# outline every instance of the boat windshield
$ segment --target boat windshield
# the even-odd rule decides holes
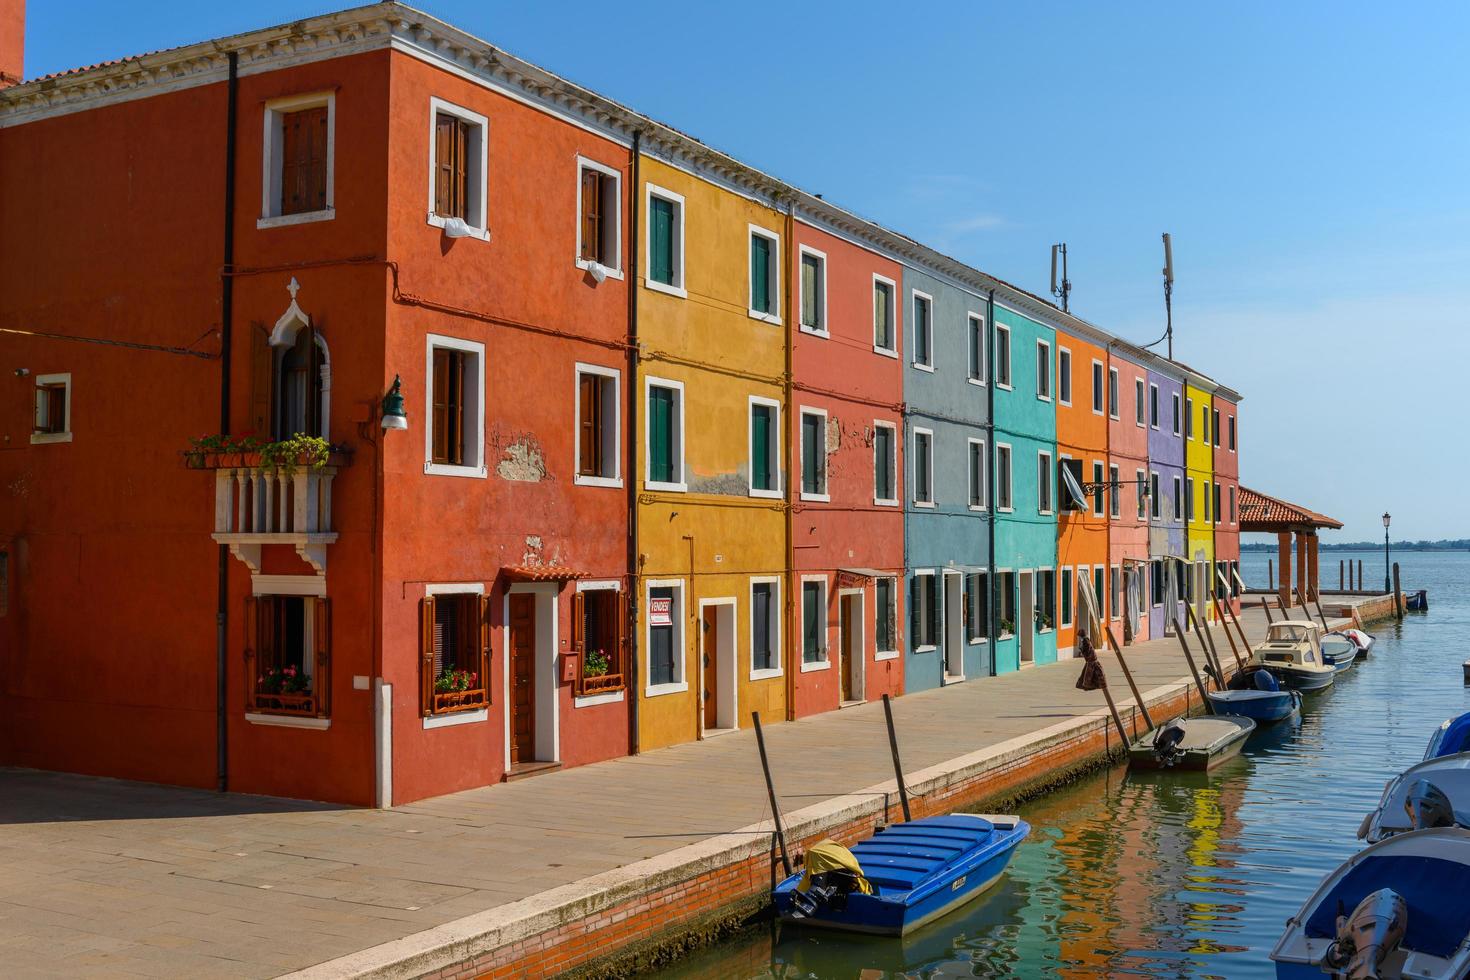
[[[1308,639],[1308,628],[1300,625],[1286,624],[1276,624],[1271,626],[1268,635],[1268,642],[1290,642],[1295,643],[1304,641]]]

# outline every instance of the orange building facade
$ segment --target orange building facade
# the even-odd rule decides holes
[[[1101,570],[1105,581],[1109,557],[1108,492],[1100,486],[1108,479],[1107,349],[1079,334],[1058,331],[1056,341],[1056,419],[1058,467],[1069,470],[1084,494],[1080,502],[1074,499],[1063,478],[1058,488],[1058,659],[1073,656],[1078,630],[1089,626],[1089,608],[1080,590],[1095,588],[1096,575]]]

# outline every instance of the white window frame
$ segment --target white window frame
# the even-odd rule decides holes
[[[1042,575],[1049,572],[1052,574],[1052,599],[1054,604],[1051,610],[1051,626],[1046,626],[1036,630],[1037,635],[1045,635],[1055,632],[1057,628],[1058,611],[1057,606],[1059,578],[1055,568],[1042,566],[1032,570],[1035,595],[1038,607],[1045,593],[1039,587],[1042,581]]]
[[[1055,570],[1054,593],[1056,602],[1055,617],[1058,629],[1072,626],[1076,618],[1076,598],[1075,594],[1076,572],[1074,566],[1060,566]],[[1064,579],[1068,580],[1066,589],[1061,585]],[[1062,599],[1063,595],[1067,595],[1067,601],[1064,606]],[[1064,620],[1062,615],[1064,608],[1068,614]]]
[[[1091,381],[1093,386],[1092,409],[1093,414],[1100,417],[1105,416],[1106,404],[1106,382],[1103,362],[1097,359],[1092,359],[1091,363],[1092,367]]]
[[[1109,501],[1108,512],[1109,519],[1120,519],[1121,512],[1119,496],[1120,484],[1120,468],[1115,464],[1109,464],[1108,471],[1108,497]]]
[[[67,443],[73,440],[72,426],[72,375],[68,372],[39,375],[35,377],[32,405],[33,420],[30,441],[31,445]],[[64,390],[64,407],[63,432],[34,432],[35,394],[40,388],[61,385]]]
[[[1014,513],[1014,458],[1012,445],[998,442],[995,447],[996,455],[995,466],[996,484],[995,488],[997,508],[997,513]],[[1000,479],[1001,473],[1000,457],[1003,452],[1006,461],[1004,482]],[[1007,504],[1001,505],[1001,491],[1004,487]]]
[[[798,450],[800,466],[799,498],[803,501],[822,502],[830,502],[826,452],[826,437],[828,418],[827,410],[819,407],[800,405],[798,409],[798,431],[800,435]],[[806,447],[805,442],[805,419],[808,415],[822,418],[822,445],[820,449],[822,492],[808,492],[805,488],[805,470],[804,463]]]
[[[647,289],[687,299],[685,259],[685,231],[686,209],[684,196],[652,183],[647,183],[645,191],[644,210],[644,229],[651,228],[651,204],[654,196],[675,206],[675,217],[671,255],[674,284],[665,284],[651,279],[647,273],[652,267],[651,257],[652,235],[644,233],[645,245],[643,284]]]
[[[926,577],[933,579],[936,575],[936,569],[932,568],[915,569],[912,576],[916,579]],[[930,644],[915,644],[914,653],[920,653],[931,652],[938,649],[938,642]],[[918,620],[922,624],[933,624],[933,611],[932,607],[923,611],[923,616]],[[935,605],[940,601],[940,582],[931,582]],[[941,638],[937,635],[932,638],[937,641]],[[919,593],[924,594],[922,588]],[[944,626],[941,622],[941,631]]]
[[[921,301],[927,305],[928,316],[924,317],[928,334],[927,348],[929,361],[921,362],[917,360],[919,348],[918,337],[919,319],[915,312],[910,319],[914,334],[911,340],[911,349],[913,356],[911,363],[914,368],[930,373],[934,373],[935,353],[934,342],[935,338],[934,323],[935,309],[932,296],[914,288],[911,292],[911,312],[915,310]]]
[[[877,320],[876,305],[873,312],[872,335],[874,340],[873,351],[878,354],[897,359],[899,355],[897,342],[902,331],[897,316],[897,305],[898,285],[893,279],[874,273],[872,277],[876,296],[876,285],[880,283],[887,285],[888,297],[888,315],[892,347],[882,347],[876,343],[876,332]]]
[[[1176,522],[1183,522],[1184,518],[1184,507],[1182,485],[1182,476],[1177,474],[1173,476],[1174,501],[1172,520]]]
[[[1135,376],[1135,420],[1138,428],[1147,428],[1147,407],[1145,403],[1146,389],[1146,382],[1143,377]]]
[[[1227,418],[1227,450],[1232,454],[1236,452],[1236,417],[1230,414]]]
[[[262,191],[261,211],[256,223],[257,230],[333,219],[335,215],[334,199],[335,185],[335,91],[319,91],[272,99],[265,102],[263,114]],[[323,106],[327,108],[327,130],[325,208],[316,211],[287,214],[281,214],[281,156],[283,149],[283,117],[285,113]]]
[[[829,587],[827,576],[823,574],[802,575],[800,579],[800,599],[798,603],[799,654],[800,672],[804,673],[828,670],[832,668],[832,661],[826,612],[829,595]],[[805,636],[805,603],[804,598],[806,587],[810,583],[819,583],[822,591],[822,626],[821,635],[823,660],[807,662],[805,658],[804,640]]]
[[[673,646],[676,652],[674,662],[679,680],[668,683],[654,684],[645,680],[644,695],[649,698],[688,691],[687,656],[685,633],[687,592],[684,579],[650,579],[645,581],[641,600],[644,605],[641,617],[644,624],[643,666],[645,678],[651,678],[651,632],[653,628],[647,612],[647,606],[652,590],[658,588],[672,589],[675,594],[675,607],[672,611]]]
[[[578,269],[588,270],[595,264],[600,266],[606,277],[620,280],[624,278],[622,266],[622,216],[621,171],[579,154],[577,158],[577,183],[575,189],[575,198],[577,203],[575,264]],[[592,170],[613,181],[614,223],[610,233],[613,246],[614,264],[610,266],[582,259],[582,234],[583,230],[581,180],[583,170]]]
[[[967,489],[966,501],[968,510],[975,512],[983,512],[987,510],[986,499],[986,467],[988,463],[985,439],[967,438],[967,453],[965,462]],[[979,473],[980,487],[979,499],[981,503],[977,505],[969,502],[976,496],[971,470],[971,460],[977,451],[977,446],[981,465]]]
[[[1072,353],[1069,348],[1058,346],[1055,373],[1055,395],[1058,405],[1072,407]],[[1063,397],[1063,387],[1062,380],[1065,375],[1066,381],[1066,397]],[[1066,372],[1062,371],[1062,363],[1065,358],[1066,364]]]
[[[485,448],[486,364],[484,343],[431,333],[426,335],[424,405],[425,474],[484,479],[488,473]],[[433,448],[433,353],[436,348],[459,350],[474,355],[475,365],[466,369],[466,381],[474,381],[472,392],[469,383],[465,385],[465,448],[474,450],[463,454],[470,461],[459,465],[432,462]]]
[[[828,265],[826,253],[804,244],[798,247],[797,280],[798,302],[796,313],[799,331],[808,335],[826,338],[830,337],[827,297],[827,273]],[[818,264],[819,292],[817,301],[818,323],[815,327],[808,327],[804,322],[805,290],[802,269],[803,260],[808,256],[815,258]]]
[[[1194,425],[1192,413],[1193,409],[1193,399],[1186,397],[1185,402],[1184,416],[1185,422],[1185,437],[1187,441],[1194,441]]]
[[[644,488],[649,490],[684,493],[688,488],[684,477],[686,470],[686,460],[685,389],[682,381],[651,376],[646,376],[643,400],[643,432],[645,464],[643,478]],[[678,452],[675,468],[681,479],[674,482],[655,481],[651,477],[651,466],[652,462],[650,417],[647,408],[652,387],[665,388],[676,392],[678,430],[675,440]]]
[[[1229,493],[1230,525],[1238,525],[1237,495],[1236,484],[1232,483],[1228,488]]]
[[[1049,450],[1038,450],[1037,456],[1038,474],[1037,496],[1038,514],[1042,516],[1052,516],[1055,512],[1055,503],[1052,482],[1055,465],[1054,455]],[[1044,467],[1046,473],[1045,486],[1045,503],[1049,505],[1043,509],[1043,488],[1041,480],[1041,474]]]
[[[1181,436],[1180,423],[1181,414],[1180,392],[1171,392],[1172,409],[1173,413],[1172,418],[1172,434],[1176,437]]]
[[[1012,357],[1012,335],[1009,327],[1003,324],[997,323],[993,325],[996,333],[995,344],[996,356],[992,365],[992,369],[995,385],[997,389],[1009,391],[1013,390]],[[1001,381],[1000,367],[1002,359],[999,357],[1000,335],[1005,334],[1005,356],[1004,360],[1005,380]]]
[[[897,423],[875,419],[873,423],[875,429],[887,429],[890,433],[890,442],[893,452],[893,458],[890,464],[890,479],[893,496],[888,498],[880,498],[877,494],[877,486],[874,487],[874,497],[873,501],[875,506],[898,506],[901,499],[898,493],[898,477],[901,473]],[[876,474],[877,460],[877,441],[875,437],[874,444],[874,471]]]
[[[573,708],[590,707],[603,704],[624,702],[627,693],[622,689],[611,692],[588,695],[573,695]],[[580,580],[576,582],[575,593],[610,591],[616,593],[622,593],[621,581],[615,580]]]
[[[623,484],[621,469],[622,454],[621,439],[621,372],[617,369],[589,363],[576,362],[574,372],[574,431],[573,448],[574,461],[573,472],[575,485],[620,488]],[[580,456],[581,377],[584,373],[612,379],[612,390],[613,412],[611,418],[611,447],[613,477],[581,475]],[[604,433],[604,458],[608,455],[607,437]]]
[[[934,471],[933,462],[935,454],[935,443],[933,430],[916,426],[913,430],[914,438],[913,442],[914,450],[912,456],[915,468],[913,472],[911,485],[916,494],[919,486],[918,467],[923,464],[926,468],[927,484],[931,499],[926,501],[912,500],[913,506],[927,509],[935,507],[937,495],[933,479]],[[920,434],[927,435],[928,457],[925,461],[918,449]]]
[[[759,498],[778,499],[784,497],[781,463],[781,437],[782,428],[781,405],[779,401],[761,396],[751,395],[748,397],[747,420],[747,450],[748,462],[747,483],[749,496]],[[773,439],[769,448],[772,455],[769,464],[773,478],[774,488],[767,490],[753,487],[754,465],[753,408],[758,405],[773,409]]]
[[[1049,341],[1042,339],[1036,339],[1036,365],[1037,369],[1036,380],[1036,397],[1040,400],[1048,402],[1053,401],[1052,386],[1053,367],[1052,362],[1052,346]]]
[[[427,730],[488,721],[488,707],[472,711],[467,711],[423,717],[421,721],[421,730]],[[482,583],[429,583],[424,586],[425,597],[444,595],[473,595],[484,597],[486,586]],[[493,674],[493,663],[490,672]]]
[[[467,179],[471,200],[467,211],[471,214],[464,219],[471,231],[471,237],[484,241],[491,240],[488,225],[488,158],[489,124],[486,116],[437,97],[430,97],[428,124],[427,224],[443,229],[448,219],[435,213],[437,117],[441,112],[453,116],[478,128],[478,152],[467,153],[467,160],[474,166]]]
[[[749,630],[750,642],[748,646],[749,680],[754,681],[780,677],[784,674],[784,660],[782,648],[782,609],[781,578],[776,576],[751,576],[748,585],[749,611]],[[760,584],[772,585],[771,625],[773,654],[775,667],[757,669],[754,665],[754,641],[756,626],[754,615],[754,587]]]
[[[983,587],[988,609],[991,601],[990,576],[987,569],[964,570],[962,581],[962,603],[969,603],[969,595],[965,587],[970,577],[975,576],[983,580]],[[972,638],[966,637],[966,646],[987,644],[989,639],[988,634],[988,619],[981,627],[979,635]]]
[[[781,325],[782,298],[781,293],[781,240],[779,234],[753,223],[748,224],[749,235],[746,242],[747,264],[747,306],[748,316],[759,321],[775,325]],[[750,237],[758,236],[767,239],[771,244],[768,260],[768,281],[772,290],[771,300],[774,312],[766,313],[756,310],[751,302],[753,298],[753,270],[750,266]]]
[[[1095,489],[1090,495],[1090,512],[1092,517],[1106,517],[1106,501],[1108,494],[1108,488]],[[1106,473],[1104,461],[1094,460],[1092,464],[1092,483],[1096,485],[1105,482]]]
[[[979,372],[978,377],[970,374],[967,360],[967,383],[981,387],[986,387],[988,372],[988,360],[985,342],[987,336],[985,318],[980,314],[973,312],[967,312],[967,345],[972,354],[978,342]]]
[[[1160,426],[1158,421],[1155,417],[1156,413],[1161,411],[1158,400],[1159,392],[1159,386],[1155,383],[1149,383],[1149,389],[1148,394],[1149,398],[1148,415],[1149,428],[1154,431],[1158,431]]]
[[[1135,490],[1138,515],[1136,520],[1147,523],[1148,518],[1148,507],[1143,495],[1143,491],[1147,486],[1147,475],[1144,469],[1135,469]]]
[[[877,627],[879,605],[877,582],[881,579],[891,583],[893,635],[896,643],[901,648],[902,621],[899,599],[901,591],[902,576],[882,575],[874,579],[874,615],[875,661],[884,661],[896,659],[900,656],[900,649],[884,650],[878,649],[879,635]]]
[[[1105,397],[1105,407],[1110,420],[1120,420],[1121,400],[1121,394],[1119,388],[1119,372],[1117,368],[1108,367],[1107,387]]]
[[[1119,622],[1123,617],[1123,611],[1122,606],[1127,602],[1127,594],[1125,590],[1121,595],[1122,601],[1118,601],[1119,597],[1119,588],[1122,581],[1121,571],[1122,564],[1108,566],[1108,585],[1109,600],[1112,606],[1108,611],[1112,614],[1111,619]]]

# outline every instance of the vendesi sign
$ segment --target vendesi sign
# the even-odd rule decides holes
[[[650,626],[672,626],[672,597],[649,597],[649,607],[648,614]]]

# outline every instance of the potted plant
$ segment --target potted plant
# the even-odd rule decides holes
[[[467,670],[450,669],[440,674],[434,681],[434,689],[436,693],[462,693],[478,687],[478,673]]]
[[[1010,636],[1014,634],[1014,624],[1012,620],[1003,617],[1000,622],[1000,633],[1002,637]]]
[[[281,668],[269,668],[258,678],[258,690],[260,694],[275,695],[310,695],[311,685],[311,678],[292,664]]]
[[[601,650],[592,650],[585,654],[583,660],[583,676],[587,678],[601,677],[608,673],[610,664],[606,654]]]

